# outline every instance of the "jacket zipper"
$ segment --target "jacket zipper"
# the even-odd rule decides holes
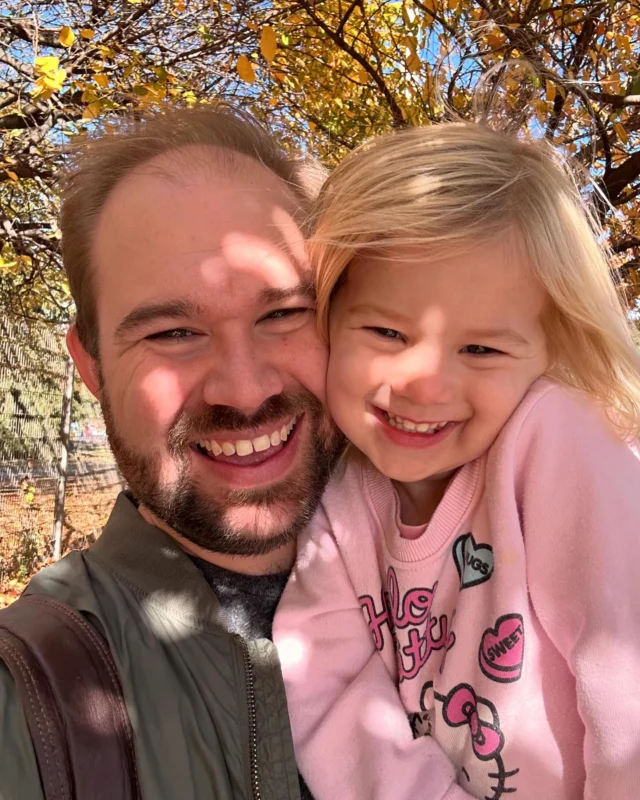
[[[262,800],[262,795],[260,790],[258,760],[257,723],[257,719],[254,676],[248,647],[245,641],[242,637],[238,636],[243,655],[247,696],[247,701],[249,724],[250,766],[253,800]]]

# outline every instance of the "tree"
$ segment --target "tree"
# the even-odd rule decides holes
[[[172,0],[4,0],[8,8],[0,18],[0,131],[3,147],[0,168],[0,303],[23,314],[64,321],[72,307],[59,262],[55,177],[62,142],[100,123],[108,126],[121,115],[173,103],[195,104],[217,98],[250,108],[279,132],[285,144],[306,148],[330,165],[367,137],[392,127],[432,123],[451,116],[474,117],[480,104],[493,115],[523,121],[536,135],[545,136],[590,171],[619,269],[634,298],[640,293],[640,71],[638,60],[639,3],[606,0],[330,0],[264,1]]]

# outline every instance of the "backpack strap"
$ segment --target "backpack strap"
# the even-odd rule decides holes
[[[0,613],[0,657],[12,675],[22,702],[39,769],[45,800],[139,800],[140,794],[133,743],[133,735],[118,675],[109,648],[101,635],[78,611],[63,603],[44,595],[25,595]]]

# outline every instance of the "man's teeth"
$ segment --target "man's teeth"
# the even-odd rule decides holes
[[[435,423],[417,423],[386,412],[385,411],[389,424],[396,428],[407,432],[418,433],[425,433],[432,434],[440,430],[448,424],[448,421],[444,421]]]
[[[257,452],[262,452],[279,445],[287,440],[298,418],[294,418],[269,434],[264,434],[252,440],[246,439],[231,441],[201,440],[197,445],[217,456],[223,454],[227,456],[233,455],[244,456]]]

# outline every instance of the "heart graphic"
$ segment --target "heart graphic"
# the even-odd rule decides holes
[[[483,635],[479,651],[479,665],[484,675],[497,682],[506,683],[517,681],[521,676],[524,652],[524,626],[522,616],[514,613],[501,616],[496,621],[495,627],[486,629]]]
[[[457,538],[453,547],[453,556],[460,579],[460,588],[463,589],[478,585],[486,581],[491,577],[493,570],[493,554],[491,545],[481,544],[477,545],[471,532]]]

